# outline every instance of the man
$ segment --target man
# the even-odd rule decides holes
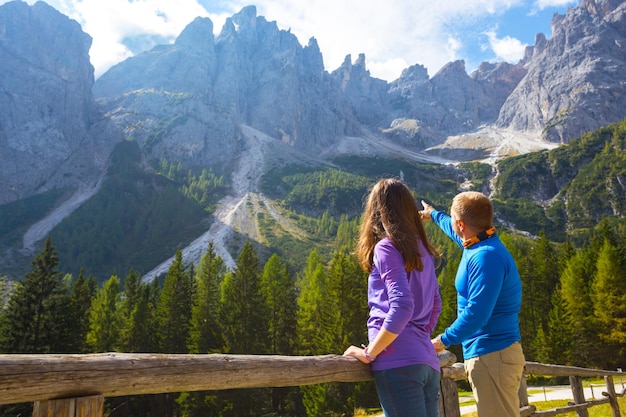
[[[520,310],[522,289],[520,277],[514,259],[495,233],[493,225],[493,206],[489,198],[478,192],[463,192],[454,197],[449,216],[422,201],[424,209],[419,213],[423,220],[431,219],[453,240],[464,250],[456,275],[455,284],[457,295],[457,319],[438,336],[431,341],[438,353],[453,344],[462,343],[466,372],[476,401],[478,417],[519,417],[519,401],[518,392],[525,361],[521,345],[518,315]]]

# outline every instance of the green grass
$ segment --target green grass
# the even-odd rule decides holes
[[[531,403],[537,408],[537,411],[545,411],[567,406],[569,400],[550,400],[552,401],[535,402]],[[590,417],[604,417],[611,416],[612,412],[609,404],[601,404],[587,409]],[[618,397],[618,403],[623,416],[626,411],[626,397]],[[559,417],[579,417],[575,411],[559,414]],[[478,416],[476,412],[470,412],[472,413],[463,414],[463,417],[476,417]]]
[[[458,393],[459,400],[460,406],[464,406],[473,405],[475,404],[475,400],[472,393],[467,391],[459,390]]]
[[[530,403],[537,408],[537,411],[546,411],[567,406],[569,400],[556,400],[536,402]],[[612,412],[609,404],[603,404],[592,407],[588,409],[589,417],[604,417],[611,416]],[[459,390],[458,394],[461,407],[476,404],[470,392]],[[361,409],[356,412],[354,417],[377,416],[383,412],[379,409],[371,409],[365,410]],[[618,398],[621,415],[626,415],[626,396]],[[567,412],[569,413],[559,414],[559,417],[578,417],[577,412]],[[583,385],[587,386],[590,384],[604,384],[603,380],[599,379],[595,381],[585,381]],[[536,389],[530,388],[527,394],[538,393],[542,393],[544,389]],[[479,417],[475,411],[461,415],[464,417]],[[616,391],[621,393],[621,383],[615,380]],[[595,399],[599,399],[598,394]]]

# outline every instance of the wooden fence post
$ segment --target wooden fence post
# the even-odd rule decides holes
[[[529,405],[528,393],[527,388],[527,383],[526,374],[524,373],[523,372],[518,393],[519,400],[520,404],[520,408],[524,407]]]
[[[438,354],[440,365],[442,367],[438,403],[438,413],[440,417],[460,417],[460,407],[458,393],[458,389],[456,381],[460,379],[466,379],[464,365],[460,363],[456,363],[456,355],[449,351],[445,350]]]
[[[582,381],[582,378],[577,376],[570,376],[569,378],[572,391],[573,395],[574,403],[577,404],[582,404],[586,403]],[[581,409],[576,411],[579,417],[589,417],[588,409],[584,408],[586,409]]]
[[[460,409],[458,393],[458,388],[455,380],[447,377],[442,377],[440,383],[439,410],[439,417],[460,417]]]
[[[34,402],[33,417],[103,417],[104,396],[100,395],[95,396],[38,401]]]
[[[618,401],[614,386],[613,378],[610,376],[605,376],[604,378],[606,383],[607,391],[606,395],[608,396],[612,412],[613,417],[620,417],[621,415]]]

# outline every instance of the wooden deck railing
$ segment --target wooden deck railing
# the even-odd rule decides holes
[[[313,356],[229,355],[216,354],[200,355],[106,353],[104,354],[67,355],[9,354],[0,355],[0,404],[34,402],[33,417],[102,417],[105,397],[243,388],[299,386],[330,382],[358,382],[372,379],[370,368],[355,359],[335,355]],[[538,416],[553,416],[567,412],[576,411],[580,417],[588,417],[587,409],[598,404],[609,403],[614,417],[620,417],[617,397],[625,393],[616,394],[612,377],[623,374],[617,372],[526,362],[526,375],[569,376],[573,395],[573,403],[561,409],[539,412],[528,401],[525,379],[520,389],[521,417]],[[442,370],[440,417],[460,417],[460,412],[456,381],[466,378],[463,366],[452,353],[445,351],[438,356]],[[585,400],[581,379],[586,377],[604,377],[606,384],[605,398],[598,400]]]
[[[609,403],[613,417],[621,417],[619,406],[617,398],[623,396],[626,392],[622,386],[622,393],[616,393],[613,377],[624,376],[623,372],[603,370],[597,370],[579,367],[545,364],[534,362],[526,362],[524,374],[519,392],[521,417],[551,417],[570,412],[576,412],[579,417],[589,417],[588,409],[594,406]],[[567,406],[549,410],[539,411],[529,401],[526,379],[527,375],[569,377],[570,386],[572,391],[572,401],[569,401]],[[458,406],[458,393],[455,381],[467,379],[463,363],[455,363],[450,366],[442,367],[442,382],[440,401],[445,401],[445,406],[440,408],[440,416],[447,417],[460,417],[460,412]],[[606,390],[600,393],[606,398],[598,399],[585,399],[583,387],[583,378],[596,378],[603,377],[606,384]]]

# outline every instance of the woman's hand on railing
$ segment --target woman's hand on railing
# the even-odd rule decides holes
[[[351,356],[356,358],[362,362],[366,364],[368,364],[372,362],[372,360],[367,357],[365,353],[365,349],[352,345],[343,353],[343,356]]]

